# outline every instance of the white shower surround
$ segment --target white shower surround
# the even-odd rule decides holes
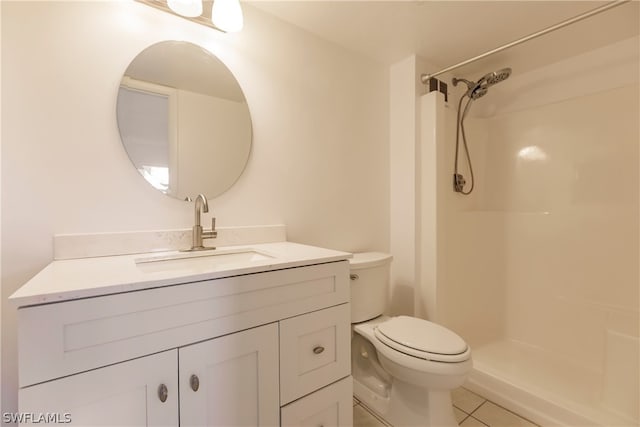
[[[471,112],[487,118],[469,118],[465,123],[476,176],[476,191],[468,198],[452,192],[452,172],[458,94],[447,105],[437,92],[421,98],[420,193],[420,243],[417,250],[421,273],[416,292],[417,312],[456,331],[472,345],[475,368],[469,379],[469,387],[543,425],[638,425],[638,291],[638,198],[639,116],[638,55],[640,40],[636,37],[521,75],[515,73],[505,82],[491,88],[487,96],[473,105]]]

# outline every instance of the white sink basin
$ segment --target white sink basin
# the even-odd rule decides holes
[[[266,261],[274,259],[274,257],[261,251],[258,251],[251,248],[244,248],[240,249],[220,249],[190,252],[175,252],[167,254],[145,256],[140,258],[135,259],[136,265],[141,271],[151,273],[175,270],[180,271],[188,270],[194,272],[200,272],[230,268],[239,268],[256,264],[264,265]]]

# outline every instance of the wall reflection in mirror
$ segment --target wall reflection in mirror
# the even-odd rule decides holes
[[[153,187],[170,196],[182,199],[193,198],[201,192],[209,198],[217,196],[231,187],[243,172],[250,154],[252,135],[250,114],[246,100],[238,83],[228,68],[210,52],[189,42],[166,41],[152,45],[136,56],[124,73],[119,89],[117,104],[117,120],[122,142],[134,166]]]

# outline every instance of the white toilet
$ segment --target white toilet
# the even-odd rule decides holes
[[[464,340],[447,328],[425,320],[406,316],[390,317],[383,316],[388,297],[389,272],[392,256],[384,253],[371,252],[355,254],[351,261],[352,357],[352,374],[354,381],[354,394],[363,403],[395,427],[414,426],[458,426],[453,413],[450,391],[462,385],[472,367],[471,350]]]

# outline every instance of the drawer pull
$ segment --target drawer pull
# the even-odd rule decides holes
[[[359,278],[358,274],[350,274],[350,280],[353,281],[358,280]]]
[[[317,347],[313,348],[313,353],[317,355],[318,355],[324,352],[325,348],[322,346],[315,346]]]
[[[194,374],[195,375],[191,375],[190,380],[190,386],[194,392],[197,392],[199,388],[199,380],[198,376]]]
[[[159,400],[164,403],[165,402],[166,402],[168,395],[168,390],[166,385],[164,384],[160,384],[157,391]]]

